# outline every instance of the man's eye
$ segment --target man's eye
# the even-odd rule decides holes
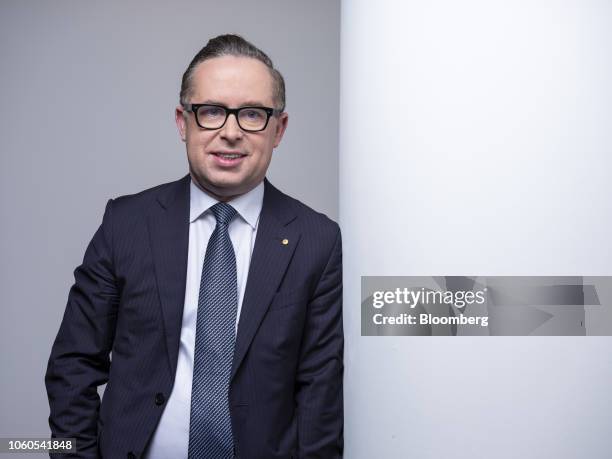
[[[209,118],[214,118],[223,116],[223,110],[217,107],[211,107],[207,108],[202,108],[200,111],[201,116],[203,116]]]
[[[256,110],[247,110],[244,112],[244,116],[249,119],[252,120],[256,120],[262,117],[262,115],[260,111]]]

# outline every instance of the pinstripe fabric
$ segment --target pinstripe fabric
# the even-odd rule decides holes
[[[142,458],[172,391],[177,366],[188,262],[190,179],[188,174],[180,180],[109,201],[101,225],[88,246],[82,263],[75,271],[75,283],[69,292],[65,314],[50,356],[45,380],[50,404],[49,422],[53,437],[76,437],[79,453],[63,457],[100,459],[133,457]],[[228,394],[235,456],[242,459],[299,458],[341,458],[343,441],[342,357],[343,353],[342,313],[342,244],[338,225],[276,189],[266,179],[264,197],[239,322]],[[95,386],[108,381],[101,406]],[[112,365],[108,356],[112,349]]]
[[[227,227],[237,211],[228,203],[219,203],[210,208],[217,221],[215,229],[209,240],[203,265],[199,296],[194,357],[188,457],[195,459],[216,459],[231,458],[233,454],[233,445],[231,423],[228,401],[228,391],[235,339],[235,324],[238,300],[237,287],[236,259]]]

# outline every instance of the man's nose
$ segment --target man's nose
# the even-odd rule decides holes
[[[239,125],[235,114],[230,114],[227,119],[225,125],[221,129],[221,136],[229,141],[234,142],[241,139],[243,135],[243,132]]]

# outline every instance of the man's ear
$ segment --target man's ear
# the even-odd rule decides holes
[[[183,107],[179,105],[175,110],[175,120],[180,137],[183,142],[186,142],[186,121]]]
[[[274,147],[275,149],[279,145],[281,141],[288,124],[288,113],[284,112],[278,116],[278,120],[276,124],[275,132]]]

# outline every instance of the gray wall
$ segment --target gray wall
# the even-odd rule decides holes
[[[180,178],[188,171],[185,151],[174,126],[174,108],[178,100],[180,76],[193,56],[212,35],[238,32],[267,52],[287,79],[289,126],[281,146],[275,151],[268,177],[276,186],[337,220],[338,210],[338,161],[339,1],[178,1],[3,1],[0,5],[1,118],[0,127],[0,200],[2,219],[0,234],[0,274],[2,319],[0,327],[0,436],[48,436],[48,406],[43,380],[50,348],[61,319],[74,268],[81,262],[84,250],[100,222],[107,199]]]

